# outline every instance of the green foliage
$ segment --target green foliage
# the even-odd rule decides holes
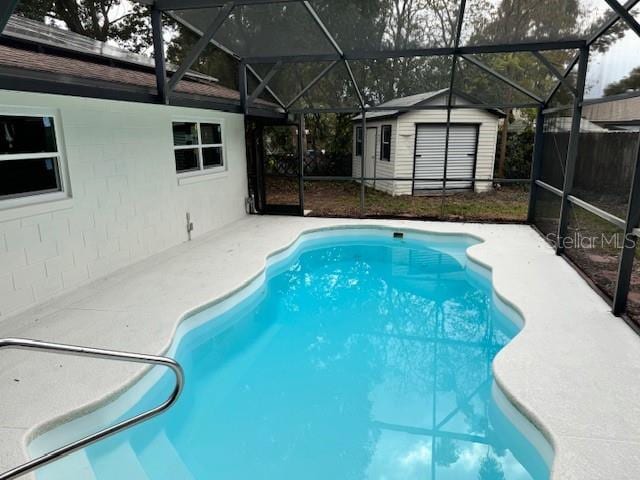
[[[460,0],[313,0],[312,5],[338,43],[346,50],[380,50],[453,46]],[[580,0],[550,0],[543,2],[515,0],[477,0],[466,4],[462,41],[469,44],[585,37],[595,32],[605,19],[605,14],[595,20]],[[297,4],[252,5],[237,7],[216,36],[217,40],[240,54],[259,54],[271,51],[294,53],[330,53],[334,51],[302,6]],[[150,52],[152,42],[148,7],[123,0],[22,0],[17,9],[18,13],[40,21],[51,19],[66,24],[71,31],[102,41],[110,40],[133,52]],[[448,87],[452,62],[451,56],[436,57],[376,59],[350,62],[366,104],[376,104],[399,97]],[[555,80],[538,60],[528,53],[501,54],[478,56],[479,60],[542,97],[555,84]],[[487,103],[504,103],[528,101],[526,96],[464,61],[459,59],[455,87]],[[340,62],[330,74],[307,93],[294,107],[353,107],[358,105],[358,97],[344,65]],[[197,71],[218,78],[223,85],[237,89],[238,65],[235,59],[211,44],[192,68]],[[315,77],[325,65],[311,62],[285,66],[272,80],[272,86],[285,101],[289,100]],[[171,33],[166,55],[171,63],[179,64],[196,41],[196,34],[166,18],[165,25]],[[593,47],[602,52],[627,30],[623,22],[618,22]],[[574,51],[543,52],[561,71],[570,60]],[[214,9],[202,9],[202,15],[214,15]],[[116,18],[125,6],[126,13]]]
[[[487,453],[487,455],[482,459],[479,472],[478,473],[478,480],[505,480],[505,476],[501,465],[491,454]]]
[[[617,82],[612,83],[606,86],[604,90],[604,96],[610,96],[625,93],[631,91],[640,90],[640,66],[633,69],[628,75]]]
[[[70,31],[101,41],[113,40],[123,46],[136,51],[141,51],[150,46],[151,42],[149,12],[148,8],[139,4],[132,4],[123,15],[116,17],[116,13],[130,4],[123,0],[22,0],[16,8],[16,13],[35,20],[42,21],[49,19],[64,23]]]
[[[505,162],[503,174],[505,178],[522,179],[529,178],[533,153],[534,136],[534,132],[529,124],[526,128],[519,132],[509,131],[507,137],[507,145]],[[504,130],[502,127],[499,132],[498,144],[500,144]],[[497,171],[495,176],[501,176]],[[496,170],[498,167],[498,163],[496,163]]]
[[[320,114],[310,114],[305,116],[305,124],[308,131],[307,140],[307,148],[315,151],[322,150],[333,153],[341,153],[346,152],[350,154],[352,146],[352,126],[351,115],[347,114]]]
[[[218,79],[220,84],[234,89],[238,89],[238,78],[239,64],[234,58],[212,45],[208,45],[196,61],[191,67],[192,70]],[[196,35],[185,27],[167,18],[166,22],[168,27],[177,34],[173,38],[168,44],[167,49],[167,61],[175,65],[180,65],[198,39]]]

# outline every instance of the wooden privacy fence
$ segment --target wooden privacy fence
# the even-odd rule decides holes
[[[586,132],[580,134],[578,156],[574,184],[575,188],[596,193],[614,193],[624,187],[623,195],[627,196],[636,160],[636,152],[639,136],[639,132],[624,132]]]
[[[579,144],[574,183],[574,190],[600,194],[627,196],[636,158],[636,151],[640,134],[636,132],[622,131],[610,131],[606,132],[580,132]],[[554,132],[544,134],[542,171],[541,175],[542,181],[562,189],[564,178],[564,169],[569,138],[569,132]]]

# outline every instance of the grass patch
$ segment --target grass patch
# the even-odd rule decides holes
[[[394,196],[369,187],[365,188],[365,217],[390,217],[463,221],[508,222],[525,222],[527,214],[529,190],[527,186],[507,186],[484,193],[462,192],[445,195],[421,196],[404,195]],[[305,182],[304,197],[306,210],[310,210],[312,216],[345,217],[360,217],[360,184],[356,182],[332,181]],[[269,204],[298,204],[298,195],[297,184],[285,179],[270,178],[267,193]]]

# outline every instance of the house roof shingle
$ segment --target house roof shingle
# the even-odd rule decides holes
[[[10,39],[30,42],[37,45],[61,47],[76,54],[72,55],[56,51],[37,51],[18,42],[9,42],[9,44],[0,44],[0,66],[24,70],[98,81],[115,85],[141,87],[151,91],[156,89],[156,82],[153,59],[129,52],[107,44],[86,38],[81,35],[13,15],[8,24],[10,28],[3,32],[3,36]],[[239,92],[219,84],[215,78],[189,71],[176,86],[175,91],[182,94],[210,97],[238,105],[240,100]],[[260,99],[255,99],[257,105],[271,109],[277,109],[276,104]]]

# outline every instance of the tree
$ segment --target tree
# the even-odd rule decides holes
[[[64,23],[70,31],[104,42],[110,39],[116,39],[130,43],[135,49],[150,46],[150,36],[144,33],[148,28],[148,21],[149,13],[147,8],[138,4],[133,5],[125,14],[117,17],[115,12],[127,4],[121,0],[22,0],[16,8],[16,13],[38,21],[55,20]],[[131,36],[138,36],[135,40],[131,42]]]
[[[487,455],[482,459],[478,476],[478,480],[505,480],[504,472],[501,466],[497,460],[487,451]]]
[[[153,44],[149,7],[136,3],[131,3],[121,0],[22,0],[15,9],[17,14],[42,22],[53,21],[62,22],[72,32],[103,42],[110,41],[127,50],[138,53],[150,52]],[[231,88],[237,88],[237,63],[233,57],[210,45],[191,68],[204,74],[218,78],[222,84]],[[188,29],[165,16],[163,22],[164,28],[174,33],[173,37],[167,47],[167,60],[175,65],[181,64],[193,45],[197,42],[198,37]],[[125,13],[118,14],[124,9]]]
[[[220,84],[234,89],[238,89],[238,78],[239,64],[237,60],[228,54],[211,44],[209,44],[191,67],[191,69],[198,72],[218,79]],[[167,61],[175,65],[181,65],[188,54],[197,41],[199,37],[186,27],[169,19],[165,19],[166,23],[176,34],[169,43],[167,47]]]
[[[593,24],[587,20],[588,13],[578,0],[553,0],[545,2],[524,2],[517,0],[504,0],[496,6],[487,10],[483,21],[479,22],[470,37],[471,43],[515,43],[530,39],[544,39],[582,37],[593,30]],[[530,91],[544,96],[557,81],[537,59],[528,53],[508,53],[483,56],[486,64]],[[531,100],[512,88],[499,85],[503,89],[501,98],[496,99],[498,103],[508,104]],[[480,98],[495,89],[496,79],[490,86],[485,79],[485,84],[478,88],[482,75],[476,72],[470,72],[468,81],[480,91]],[[504,177],[508,135],[501,135],[497,171],[498,177]],[[557,51],[550,55],[546,52],[550,60],[559,65],[567,64],[572,56],[570,51]],[[513,117],[511,108],[506,108],[503,130],[507,132]],[[601,24],[598,18],[593,23]],[[467,69],[474,69],[466,64]]]
[[[625,93],[631,91],[640,90],[640,65],[631,71],[627,76],[616,82],[612,83],[608,85],[604,88],[604,96],[610,96]]]

